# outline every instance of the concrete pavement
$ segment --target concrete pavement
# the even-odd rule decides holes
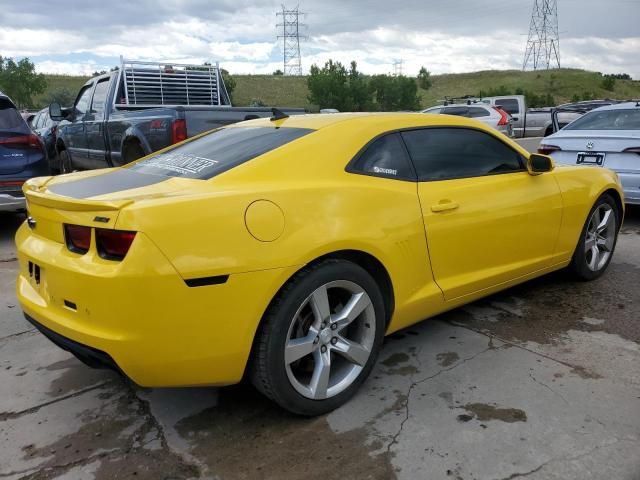
[[[640,208],[630,211],[608,273],[592,283],[575,283],[560,273],[543,277],[425,322],[388,338],[372,377],[350,403],[327,416],[303,420],[279,410],[249,387],[141,390],[110,372],[89,369],[50,343],[22,319],[12,288],[17,269],[11,236],[21,219],[15,216],[0,216],[0,479],[252,479],[256,478],[429,479],[636,479],[640,478]]]

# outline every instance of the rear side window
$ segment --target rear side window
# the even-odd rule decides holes
[[[567,130],[640,130],[640,107],[633,109],[618,109],[590,112],[579,118],[564,128]]]
[[[416,178],[407,155],[406,150],[398,133],[392,133],[378,138],[368,145],[362,153],[358,155],[354,161],[347,169],[349,172],[366,174],[391,178],[415,181]]]
[[[476,130],[460,128],[430,128],[402,132],[402,136],[418,174],[418,180],[423,181],[429,181],[481,176],[518,171],[525,169],[520,155],[502,142],[489,134]]]
[[[0,130],[12,130],[21,127],[23,121],[20,115],[14,106],[9,100],[0,98]]]
[[[97,83],[94,93],[91,107],[92,113],[100,113],[104,111],[105,104],[107,96],[109,82],[108,78]]]
[[[447,108],[443,108],[442,112],[443,114],[459,116],[467,116],[469,108],[465,107],[445,107]]]
[[[174,148],[164,153],[154,155],[134,164],[130,168],[138,172],[175,177],[182,177],[200,179],[209,179],[225,171],[313,132],[311,129],[281,127],[277,128],[269,127],[234,127],[218,129],[202,137]]]
[[[489,112],[484,108],[478,107],[469,107],[467,116],[471,118],[486,117],[490,116]]]
[[[510,114],[519,114],[519,107],[518,100],[514,99],[499,99],[495,101],[495,105],[501,107],[505,111]]]

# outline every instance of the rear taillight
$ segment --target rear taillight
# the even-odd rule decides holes
[[[122,260],[126,255],[135,237],[136,232],[104,229],[96,229],[96,245],[99,255],[103,258],[111,260]]]
[[[42,144],[40,139],[37,135],[33,134],[27,135],[22,135],[4,138],[0,138],[0,145],[11,147],[19,147],[23,148],[25,147],[38,149],[42,148]]]
[[[91,241],[91,227],[68,224],[64,224],[64,236],[67,248],[73,252],[83,254],[89,250]]]
[[[501,118],[499,122],[498,121],[498,126],[504,126],[508,124],[508,116],[506,112],[502,109],[498,107],[493,107],[501,116]]]
[[[554,145],[550,145],[542,144],[538,147],[538,153],[545,155],[549,155],[554,152],[556,151],[560,151],[562,149],[559,147]]]
[[[635,153],[640,155],[640,147],[631,147],[624,150],[623,149],[623,153]]]
[[[187,135],[186,122],[184,119],[175,119],[172,124],[172,144],[178,143],[187,139]]]
[[[21,187],[24,183],[24,181],[0,181],[0,186],[5,187],[12,187],[10,186],[17,187]]]

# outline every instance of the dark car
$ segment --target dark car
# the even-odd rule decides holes
[[[49,112],[49,107],[41,110],[34,115],[29,122],[32,129],[42,140],[44,142],[50,162],[56,157],[56,145],[58,121],[51,119]]]
[[[22,184],[30,178],[49,174],[47,155],[44,144],[38,135],[33,132],[16,108],[10,98],[0,92],[0,211],[19,211],[25,208],[25,200],[22,191]]]

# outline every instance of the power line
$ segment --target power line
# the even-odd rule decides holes
[[[557,0],[534,0],[534,4],[532,12],[530,26],[523,64],[523,70],[525,70],[531,65],[534,70],[556,68],[560,68],[559,34],[558,29]]]
[[[300,16],[305,14],[299,11],[298,5],[295,9],[288,9],[282,4],[282,10],[276,13],[277,17],[281,17],[281,22],[276,25],[278,29],[282,29],[280,34],[276,35],[278,39],[282,39],[283,55],[283,71],[284,75],[302,75],[302,69],[300,49],[300,40],[307,37],[300,35],[300,30],[307,26],[299,22]]]

